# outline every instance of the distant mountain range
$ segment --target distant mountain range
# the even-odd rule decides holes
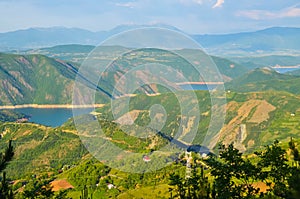
[[[72,44],[93,45],[97,45],[104,40],[111,36],[127,30],[146,27],[152,27],[165,28],[173,30],[180,31],[180,30],[168,25],[158,24],[154,26],[138,25],[121,25],[114,28],[108,31],[103,31],[93,32],[88,30],[77,28],[56,27],[44,28],[31,28],[23,30],[11,31],[13,32],[0,33],[0,50],[9,50],[16,49],[14,50],[24,49],[28,49],[45,47],[49,47],[57,45]]]
[[[300,51],[300,41],[299,37],[300,33],[300,28],[280,27],[274,27],[252,32],[248,32],[231,34],[219,35],[194,35],[195,40],[199,42],[204,48],[208,48],[209,52],[214,52],[214,54],[224,54],[232,56],[247,53],[249,57],[249,53],[258,54],[275,54],[279,52],[289,54],[294,51]]]
[[[203,35],[189,35],[196,41],[206,49],[209,53],[217,55],[231,55],[229,56],[240,55],[246,53],[263,54],[274,53],[278,52],[288,54],[300,51],[300,41],[299,37],[300,33],[300,28],[278,27],[275,27],[253,32],[246,32],[240,33],[215,35],[211,34]],[[108,31],[91,32],[87,30],[76,28],[55,27],[49,28],[33,28],[4,33],[0,33],[0,50],[4,51],[48,47],[57,45],[70,44],[97,45],[102,41],[115,34],[132,29],[146,27],[152,27],[154,26],[134,25],[122,25]],[[177,31],[182,31],[174,27],[160,24],[153,27],[166,28]]]

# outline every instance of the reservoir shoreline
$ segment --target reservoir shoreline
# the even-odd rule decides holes
[[[30,108],[47,109],[65,109],[82,108],[100,108],[104,106],[106,104],[97,104],[85,105],[81,105],[63,104],[24,104],[22,105],[10,105],[0,106],[0,110],[7,109],[13,109]]]

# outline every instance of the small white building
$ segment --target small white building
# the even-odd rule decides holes
[[[110,183],[107,184],[108,189],[116,188],[114,187],[116,186]]]
[[[148,156],[144,156],[143,159],[144,162],[150,162],[151,160],[152,159]]]

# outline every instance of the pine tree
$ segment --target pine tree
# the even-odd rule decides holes
[[[84,188],[81,193],[80,199],[92,199],[92,193],[89,198],[88,195],[88,187],[87,189],[86,185],[84,185]]]
[[[300,198],[300,171],[299,167],[300,159],[299,152],[297,148],[295,143],[291,137],[291,141],[289,143],[289,147],[291,151],[295,165],[296,166],[292,167],[292,174],[288,180],[288,183],[291,190],[290,189],[290,193],[289,198]]]
[[[14,153],[12,143],[12,141],[10,140],[7,148],[4,153],[3,152],[0,156],[0,172],[2,172],[7,166],[9,162],[10,161],[12,160]],[[13,194],[12,191],[9,186],[6,179],[6,172],[3,172],[2,176],[2,180],[0,184],[0,198],[3,199],[11,199],[13,198]]]

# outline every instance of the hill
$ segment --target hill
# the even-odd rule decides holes
[[[272,67],[277,65],[282,66],[296,66],[300,64],[300,56],[286,55],[270,55],[268,56],[262,56],[242,57],[230,57],[230,61],[231,60],[241,64],[250,63],[254,64],[253,65],[252,67],[248,67],[250,68],[267,67]]]
[[[296,69],[298,70],[291,71],[286,73],[286,74],[294,76],[300,76],[300,69]]]
[[[15,53],[21,53],[26,55],[35,54],[39,54],[47,56],[53,58],[60,59],[65,61],[69,61],[79,63],[81,63],[87,56],[95,47],[96,46],[88,45],[71,44],[67,45],[61,45],[50,47],[34,49],[24,51],[20,52],[19,51],[15,51]]]
[[[0,122],[14,122],[20,119],[23,119],[29,117],[25,115],[12,110],[0,110]]]
[[[300,84],[300,79],[297,77],[290,75],[277,73],[277,72],[269,68],[258,68],[260,69],[255,69],[242,76],[237,78],[230,82],[226,84],[226,88],[229,89],[240,92],[245,92],[266,91],[270,90],[279,91],[283,91],[298,94],[300,93],[298,89],[297,88]]]
[[[35,49],[22,52],[22,53],[27,54],[42,54],[54,58],[61,59],[65,61],[69,61],[80,64],[88,55],[88,54],[92,52],[96,46],[84,45],[76,45],[62,45],[46,48]],[[249,69],[242,64],[238,64],[237,62],[234,62],[225,58],[214,56],[210,56],[215,63],[220,71],[220,73],[230,78],[233,78],[241,75],[247,72]],[[101,59],[105,60],[114,59],[112,52],[116,53],[129,51],[130,49],[119,46],[102,46],[103,51],[101,50],[104,55],[101,55]],[[194,56],[197,51],[183,49],[174,51],[180,54],[184,53],[190,56]],[[157,54],[155,58],[159,63],[159,56],[166,56],[163,54]],[[170,55],[163,58],[170,62],[172,57]],[[171,65],[178,65],[174,61]],[[146,59],[142,57],[138,57],[141,59]],[[146,61],[150,63],[150,60],[146,60]],[[148,54],[152,57],[153,55]],[[160,62],[163,63],[163,61]]]
[[[0,105],[31,104],[70,104],[72,101],[72,94],[74,82],[78,71],[79,64],[67,61],[61,61],[62,58],[73,61],[77,61],[85,56],[93,46],[67,45],[69,46],[57,46],[52,48],[42,49],[34,52],[43,53],[54,57],[52,58],[37,54],[32,54],[21,55],[0,53],[0,84],[2,85],[0,89]],[[124,74],[138,65],[147,64],[162,64],[172,67],[178,71],[191,82],[198,82],[203,80],[193,66],[184,59],[171,52],[155,49],[144,49],[124,54],[121,59],[115,60],[110,66],[109,70],[105,71],[97,85],[89,81],[90,76],[86,77],[80,76],[78,79],[90,87],[104,90],[109,93],[113,93],[113,89],[120,78]],[[247,68],[223,58],[216,57],[212,57],[226,82],[247,72]],[[101,49],[103,53],[97,56],[105,63],[110,63],[114,57],[115,53],[127,51],[127,48],[116,46],[108,46]],[[140,92],[145,93],[150,93],[165,92],[166,90],[157,87],[153,85],[146,85],[138,90]],[[101,103],[106,102],[107,98],[104,93],[97,93],[97,103]],[[190,56],[194,56],[197,51],[189,50],[181,50],[180,53]],[[156,75],[156,78],[164,82],[171,82],[165,78]],[[208,67],[202,72],[207,75],[211,73]],[[94,68],[92,72],[88,74],[98,74],[97,68]],[[149,71],[140,71],[146,77]],[[180,79],[176,78],[172,80],[180,84]]]
[[[0,105],[30,104],[36,103],[39,104],[60,104],[71,103],[70,97],[72,93],[68,88],[72,88],[73,83],[71,74],[68,71],[68,67],[66,63],[55,60],[42,55],[18,55],[6,54],[0,53],[0,85],[1,83],[0,92],[1,93],[0,100]]]
[[[168,176],[175,171],[184,175],[185,169],[185,161],[180,159],[175,163],[153,173],[140,174],[126,173],[110,168],[95,160],[88,154],[81,142],[72,119],[60,127],[52,128],[30,123],[0,123],[0,130],[2,138],[0,144],[0,150],[6,146],[8,140],[12,138],[16,153],[15,158],[8,167],[7,171],[12,180],[20,180],[16,187],[32,180],[32,175],[39,176],[51,175],[51,178],[66,179],[75,189],[68,191],[73,197],[78,196],[84,185],[89,185],[92,192],[100,198],[115,197],[121,193],[120,197],[130,197],[130,194],[141,194],[139,190],[156,190],[152,194],[163,195],[169,195],[165,191],[168,187]],[[271,143],[276,139],[286,144],[292,135],[296,140],[300,139],[298,131],[300,124],[300,111],[299,96],[284,92],[270,91],[268,92],[238,93],[232,92],[227,94],[227,113],[224,125],[217,135],[212,140],[212,144],[222,141],[226,144],[234,142],[236,147],[249,153]],[[119,128],[122,122],[130,129],[136,124],[143,125],[148,123],[147,117],[149,117],[148,111],[151,106],[160,102],[166,102],[162,104],[166,109],[168,116],[166,124],[162,132],[168,135],[172,135],[172,131],[176,130],[181,122],[178,113],[176,100],[172,94],[167,93],[157,96],[138,95],[132,98],[130,107],[136,112],[130,112],[133,116],[134,124],[126,123],[126,119],[121,115],[119,120],[113,120],[109,114],[110,104],[96,110],[103,114],[97,116],[105,135],[112,143],[125,150],[137,152],[142,156],[167,144],[166,139],[154,132],[146,132],[152,135],[150,139],[137,138],[132,131],[130,135]],[[201,106],[201,121],[194,143],[196,145],[201,143],[210,122],[210,100],[209,93],[205,91],[197,91],[196,93],[201,102],[198,106]],[[122,162],[122,167],[132,167],[132,159]],[[111,183],[118,187],[118,190],[111,190],[107,189],[107,183]],[[88,133],[93,132],[90,126],[86,123]],[[144,170],[146,162],[138,167]],[[189,129],[185,128],[185,135],[189,135]],[[177,139],[184,140],[184,136]],[[162,187],[157,190],[155,186]]]
[[[209,146],[211,148],[215,147],[220,140],[228,144],[234,142],[239,149],[250,152],[272,142],[274,139],[284,140],[288,140],[290,136],[300,138],[298,134],[299,123],[298,120],[300,112],[299,96],[289,93],[281,91],[269,91],[259,92],[239,93],[233,92],[227,93],[226,115],[223,127],[211,138]],[[181,133],[181,137],[177,135],[177,139],[184,142],[190,135],[192,128],[187,128],[193,124],[195,117],[188,120],[181,118],[181,113],[179,109],[180,105],[174,99],[171,94],[165,94],[160,96],[146,97],[141,95],[134,97],[131,101],[129,113],[133,114],[134,109],[138,114],[132,117],[133,122],[140,125],[146,125],[148,120],[150,107],[154,104],[160,103],[166,109],[167,115],[166,123],[161,131],[166,134],[172,136],[176,134],[177,130],[182,128]],[[201,120],[197,130],[197,134],[193,140],[193,145],[202,144],[205,137],[209,126],[211,122],[211,103],[209,93],[204,91],[196,91],[199,102]],[[109,120],[113,120],[112,116],[107,113],[111,113],[110,106],[106,106],[97,110],[102,113],[106,113]],[[125,121],[126,116],[121,114],[116,121]]]
[[[0,86],[1,84],[0,93],[0,105],[11,105],[34,104],[72,104],[73,86],[74,88],[75,79],[78,72],[77,66],[74,64],[45,56],[36,54],[34,55],[21,55],[0,53]],[[86,84],[89,87],[93,86],[99,89],[98,85],[92,85],[88,80],[81,76],[77,79],[82,83]],[[106,95],[102,93],[97,93],[99,103],[103,103],[104,101],[108,100]]]
[[[0,136],[1,134],[0,150],[4,149],[9,139],[13,140],[15,151],[14,161],[8,166],[7,171],[13,179],[25,177],[31,174],[43,172],[52,172],[56,173],[66,165],[70,166],[78,163],[84,159],[87,154],[87,152],[81,140],[89,137],[81,134],[79,138],[72,119],[64,125],[56,128],[46,127],[41,125],[29,123],[16,123],[10,122],[0,123]],[[150,130],[144,133],[152,134],[146,139],[144,139],[128,135],[120,129],[118,125],[113,122],[109,122],[102,118],[98,118],[106,137],[113,143],[124,150],[139,153],[141,153],[141,160],[144,153],[147,154],[154,150],[163,146],[167,143],[167,140],[157,134],[153,133]],[[125,170],[131,167],[132,161],[127,162],[123,162],[122,168]],[[92,131],[90,127],[87,124],[86,128]],[[100,142],[101,138],[96,139]]]

